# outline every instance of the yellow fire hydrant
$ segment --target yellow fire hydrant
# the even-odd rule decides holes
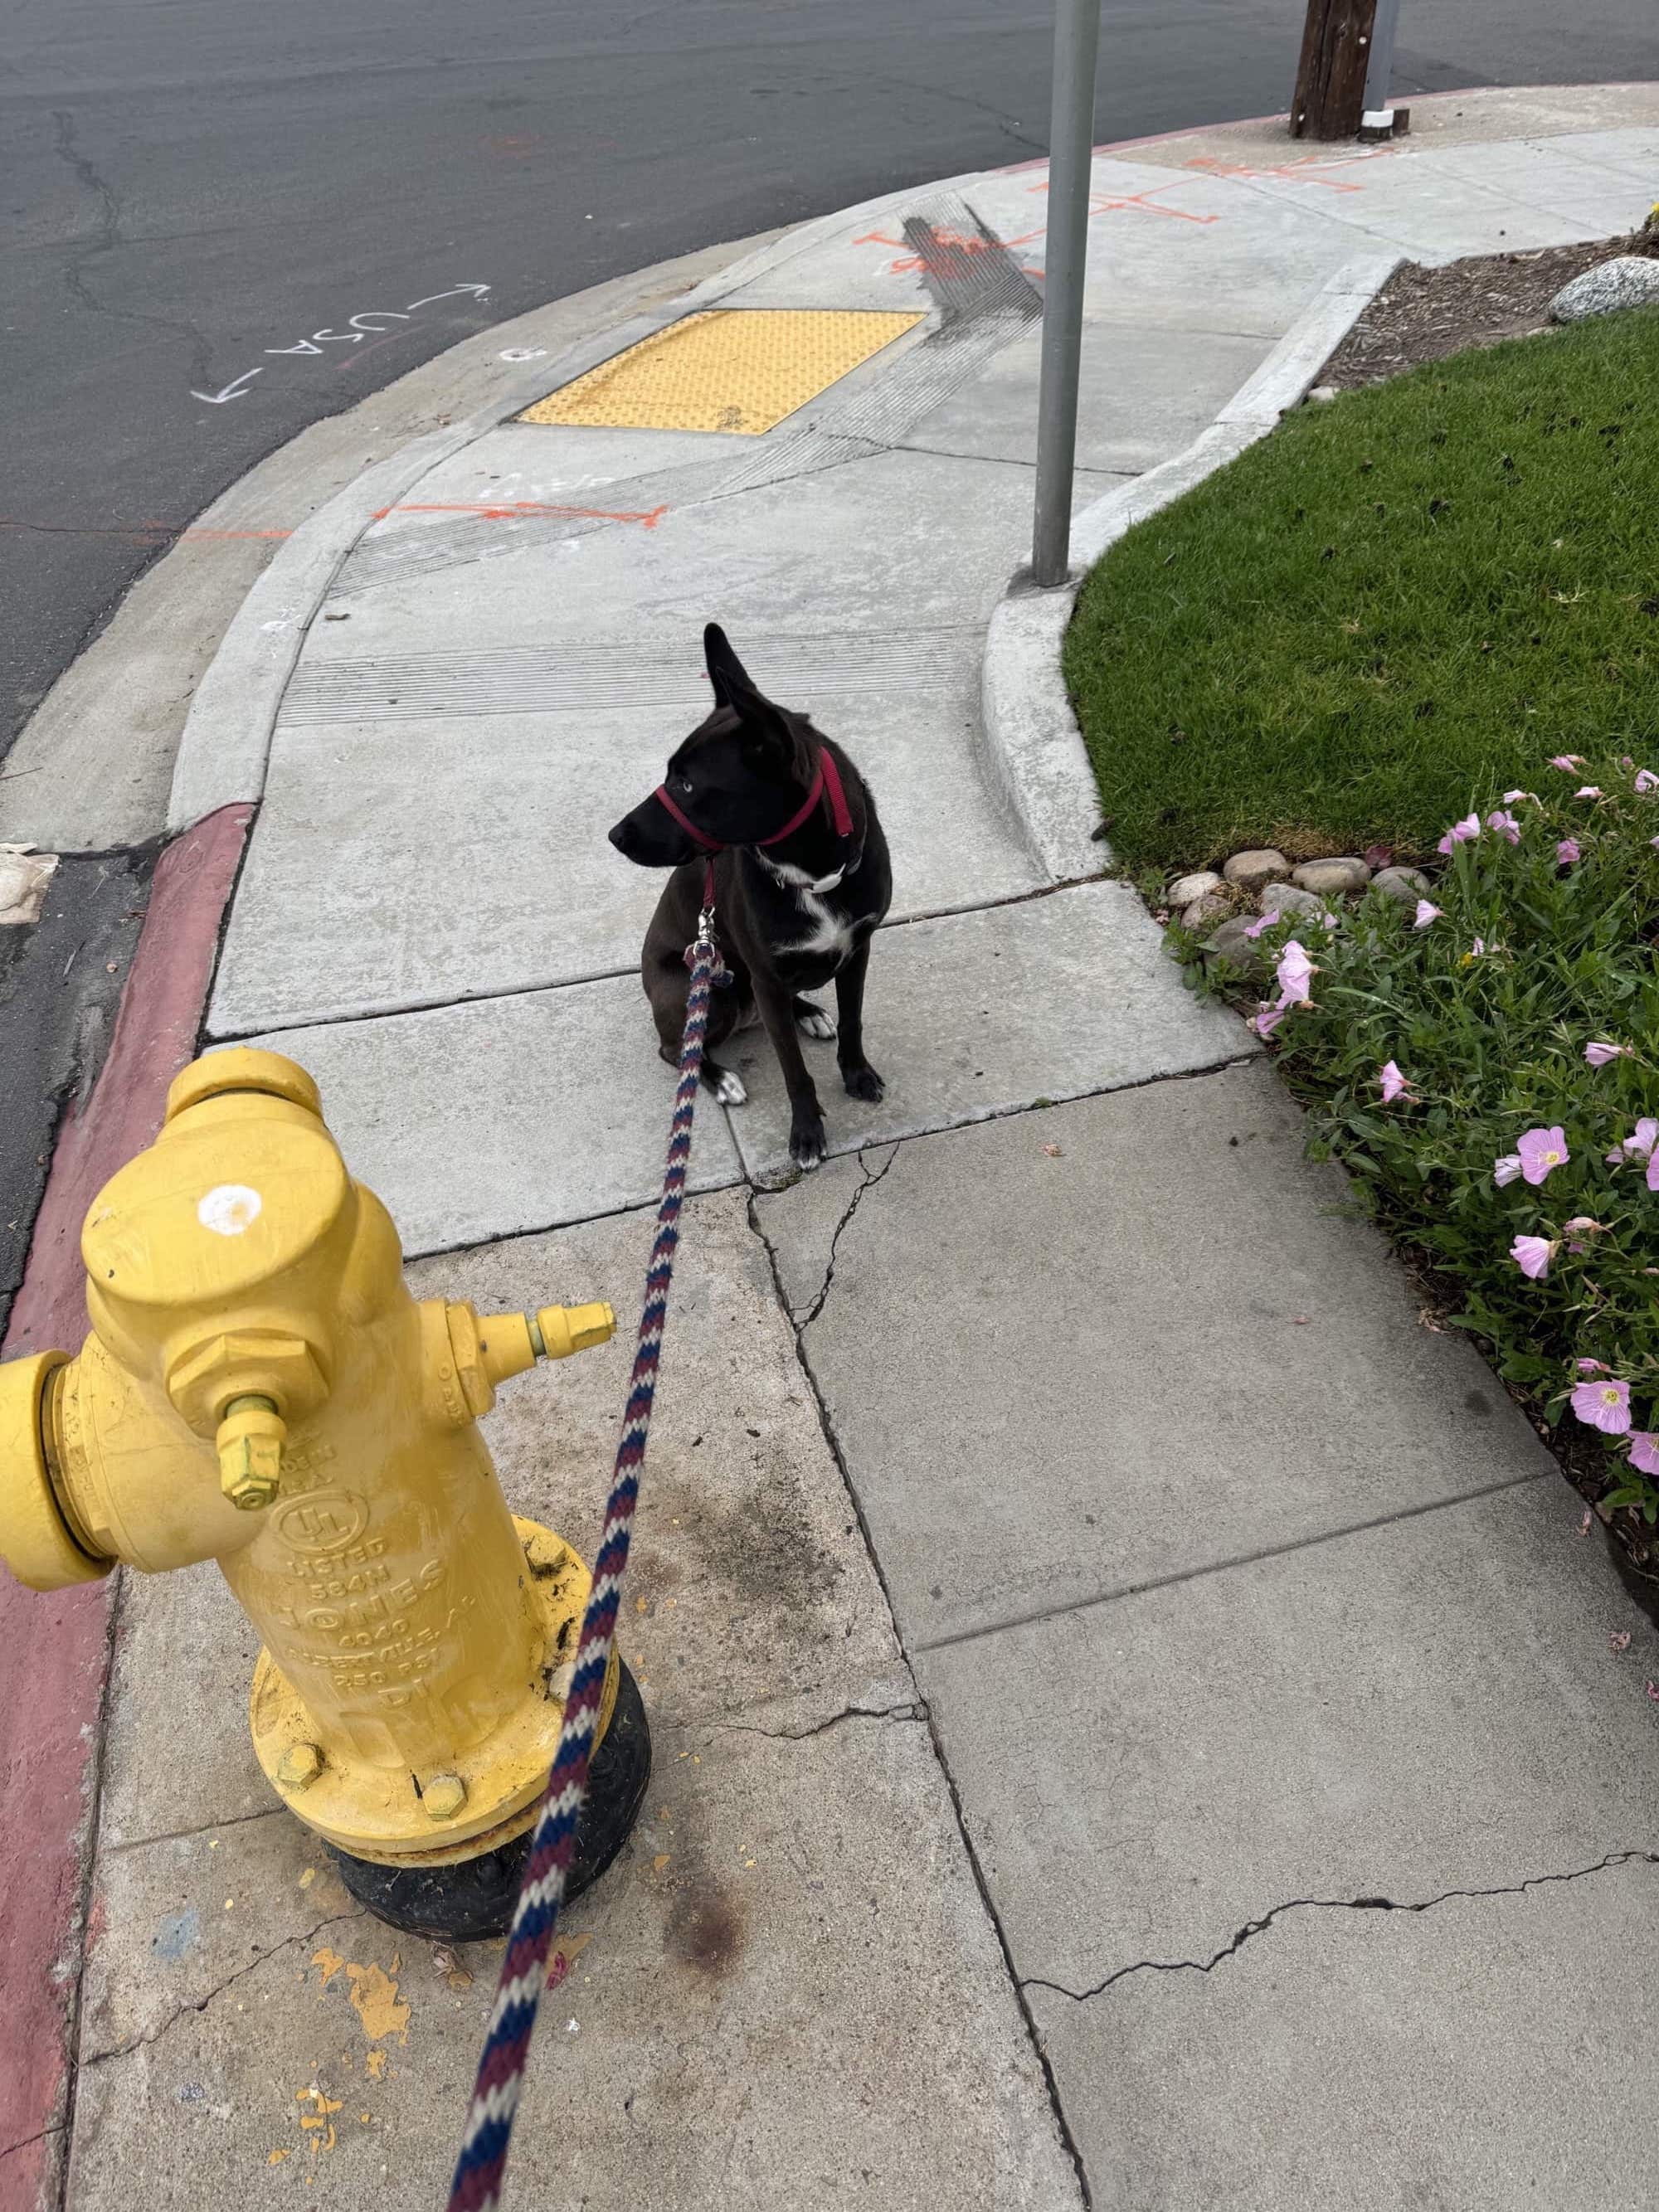
[[[506,1926],[538,1800],[552,1759],[590,1576],[553,1531],[510,1514],[477,1423],[507,1376],[608,1340],[615,1317],[605,1304],[480,1317],[471,1304],[410,1297],[394,1225],[379,1199],[349,1176],[307,1072],[277,1054],[240,1048],[198,1059],[173,1085],[160,1137],[104,1186],[82,1224],[90,1333],[76,1358],[52,1352],[0,1364],[0,1555],[21,1583],[42,1590],[105,1576],[117,1561],[155,1573],[213,1559],[263,1638],[249,1702],[253,1747],[269,1780],[297,1816],[333,1847],[349,1888],[396,1924],[458,1937]],[[579,1881],[602,1872],[629,1826],[648,1776],[649,1741],[632,1678],[614,1661],[605,1696]]]

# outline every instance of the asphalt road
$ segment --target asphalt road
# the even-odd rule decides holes
[[[696,246],[791,222],[896,185],[1042,151],[1048,100],[1049,10],[986,0],[612,0],[604,8],[547,0],[13,0],[0,52],[0,132],[8,152],[0,276],[5,360],[0,434],[0,750],[141,568],[224,486],[301,428],[490,321]],[[1105,0],[1097,134],[1102,140],[1283,108],[1292,81],[1304,0]],[[1399,79],[1412,87],[1648,76],[1659,68],[1651,0],[1403,0]]]

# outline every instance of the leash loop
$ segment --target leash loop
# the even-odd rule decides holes
[[[713,980],[719,953],[714,939],[713,861],[707,872],[691,971],[657,1234],[648,1267],[637,1346],[604,1523],[556,1755],[534,1829],[448,2199],[448,2212],[495,2212],[500,2201],[513,2127],[586,1790],[600,1699],[608,1672],[651,1418],[679,1230]]]

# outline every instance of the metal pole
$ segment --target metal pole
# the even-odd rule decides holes
[[[1367,113],[1389,109],[1395,37],[1401,0],[1378,0],[1371,32],[1363,105]]]
[[[1092,138],[1100,0],[1057,0],[1051,112],[1050,157],[1032,561],[1033,579],[1041,586],[1059,586],[1067,579]]]

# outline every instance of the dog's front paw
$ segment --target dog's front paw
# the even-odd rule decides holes
[[[846,1068],[842,1070],[845,1090],[853,1097],[872,1103],[879,1102],[884,1096],[884,1081],[875,1070],[866,1063],[860,1066]]]
[[[815,1170],[822,1164],[825,1153],[826,1139],[823,1121],[819,1115],[796,1113],[792,1121],[789,1150],[792,1161],[798,1169],[806,1172]]]

